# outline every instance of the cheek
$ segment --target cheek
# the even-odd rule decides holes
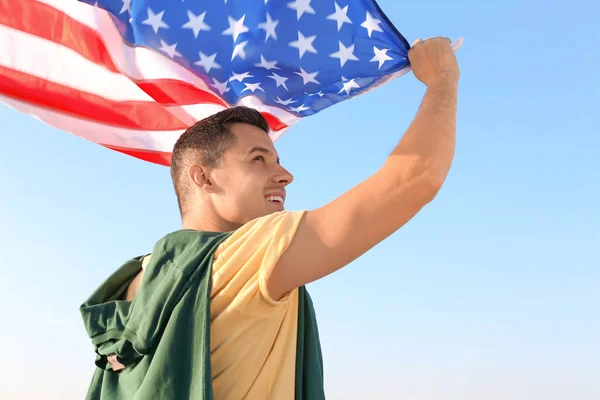
[[[263,183],[256,175],[243,180],[239,181],[239,185],[237,188],[237,193],[236,195],[239,206],[244,210],[254,216],[255,213],[263,213],[266,206],[264,195],[265,188]]]
[[[253,189],[252,180],[242,175],[238,175],[236,176],[230,176],[227,181],[227,184],[223,188],[223,200],[229,205],[239,207],[252,203],[253,193],[256,193],[256,189]]]
[[[253,208],[257,206],[263,206],[265,185],[267,179],[262,170],[250,168],[245,169],[242,168],[238,169],[230,169],[227,174],[222,174],[220,188],[228,205],[246,208]]]
[[[250,203],[254,203],[261,200],[264,192],[263,187],[258,180],[250,178],[240,180],[236,186],[236,190],[238,195],[242,200]]]
[[[228,195],[235,194],[239,190],[240,186],[244,184],[244,173],[238,169],[234,168],[229,168],[229,169],[221,171],[218,177],[218,182],[219,190],[224,194]]]

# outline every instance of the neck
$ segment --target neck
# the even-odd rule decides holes
[[[208,216],[206,215],[191,213],[185,213],[182,218],[182,228],[201,231],[214,232],[229,232],[239,228],[239,225],[223,219],[213,215]]]

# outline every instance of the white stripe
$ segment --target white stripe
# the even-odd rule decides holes
[[[198,105],[179,106],[169,107],[164,107],[181,120],[182,122],[191,126],[196,122],[204,118],[214,114],[226,108],[225,107],[216,105],[209,109],[206,104],[200,104]],[[269,135],[273,142],[277,140],[285,134],[289,128],[291,124],[287,124],[289,127],[276,131],[270,130]],[[178,113],[176,109],[182,109],[184,113]]]
[[[272,141],[274,142],[284,135],[287,131],[289,128],[290,127],[282,129],[279,131],[272,131],[272,129],[269,133],[269,135]]]
[[[278,107],[269,106],[264,104],[261,100],[256,97],[252,95],[249,95],[239,99],[236,105],[241,105],[253,108],[261,112],[267,112],[271,114],[276,117],[285,124],[289,126],[294,124],[300,120],[300,117],[297,116]]]
[[[135,80],[170,79],[183,81],[194,85],[206,91],[214,93],[212,89],[208,87],[204,81],[194,74],[168,57],[156,51],[143,47],[133,47],[126,44],[107,11],[78,1],[73,2],[62,0],[36,0],[49,5],[76,20],[80,23],[96,31],[102,39],[114,63],[121,72]]]
[[[121,74],[111,72],[104,67],[90,61],[75,51],[51,41],[24,32],[0,25],[0,66],[15,70],[58,84],[115,101],[155,101],[127,77]]]
[[[118,70],[135,80],[145,80],[168,79],[183,81],[203,90],[212,93],[221,98],[212,87],[207,86],[203,80],[167,56],[157,51],[142,47],[132,47],[126,44],[117,29],[107,11],[76,1],[56,0],[37,0],[59,10],[99,33],[112,59]],[[255,96],[248,96],[239,100],[237,104],[252,107],[262,112],[267,112],[275,116],[288,126],[298,122],[299,117],[279,107],[266,105]]]
[[[184,132],[183,130],[171,131],[144,131],[118,128],[70,116],[32,105],[0,95],[0,102],[4,103],[10,107],[24,113],[31,115],[44,122],[63,131],[68,132],[93,142],[108,145],[144,150],[168,152],[172,152],[173,147],[180,135]]]
[[[190,126],[200,120],[226,109],[226,107],[221,105],[206,103],[204,104],[200,104],[180,106],[166,106],[165,109],[167,110],[185,124]]]
[[[111,100],[118,101],[142,101],[155,102],[152,98],[125,76],[110,71],[90,61],[75,51],[45,39],[24,32],[0,25],[0,48],[6,49],[0,55],[0,66],[26,73],[39,78]],[[197,121],[225,109],[222,105],[207,103],[200,103],[194,105],[164,107],[187,125],[192,125]],[[298,118],[292,114],[278,108],[265,105],[258,98],[249,95],[241,99],[238,104],[252,107],[262,112],[268,112],[280,119],[283,123],[289,126],[297,122]],[[58,60],[55,64],[48,60]],[[29,49],[24,51],[18,49]]]
[[[226,107],[218,105],[206,104],[193,104],[195,105],[175,106],[167,106],[166,108],[183,122],[189,125],[193,125],[196,122],[202,119],[225,109]],[[267,112],[280,119],[285,124],[289,126],[294,124],[299,121],[299,118],[294,116],[275,107],[271,107],[263,104],[259,99],[253,96],[247,96],[239,100],[238,105],[242,105],[250,107],[262,112]],[[176,112],[176,109],[182,109],[188,117]]]
[[[51,126],[95,143],[133,149],[167,152],[171,152],[177,140],[184,131],[152,131],[152,132],[119,128],[101,124],[73,117],[29,104],[0,95],[0,102],[20,112],[30,115]],[[285,128],[277,132],[269,131],[270,138],[274,142],[286,133],[289,128]]]

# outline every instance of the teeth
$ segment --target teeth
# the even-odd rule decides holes
[[[276,201],[282,203],[283,203],[283,198],[280,196],[268,196],[265,198],[269,201]]]

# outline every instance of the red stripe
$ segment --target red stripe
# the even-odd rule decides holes
[[[171,79],[160,79],[162,80],[144,81],[137,81],[137,85],[159,103],[166,105],[188,105],[202,103],[220,104],[228,108],[228,104],[218,97],[213,94],[200,89],[193,85],[185,82]]]
[[[268,123],[271,130],[276,131],[287,128],[287,125],[280,120],[276,117],[269,113],[265,112],[261,112],[262,116],[265,118]]]
[[[101,36],[94,30],[49,5],[32,0],[0,0],[0,24],[11,27],[68,47],[94,63],[105,66],[110,71],[120,73],[113,62]],[[36,89],[50,85],[60,88],[61,98],[64,104],[54,99],[54,109],[69,112],[89,118],[95,120],[107,118],[113,118],[116,125],[139,128],[150,125],[155,130],[181,129],[181,122],[170,115],[163,121],[156,121],[156,117],[169,113],[158,106],[147,108],[150,103],[140,102],[111,102],[102,98],[44,81],[42,86],[36,86]],[[144,91],[159,103],[167,105],[184,105],[208,103],[218,104],[228,107],[230,106],[217,96],[186,82],[170,79],[148,81],[133,81]],[[80,96],[86,96],[96,104],[96,111],[82,110],[81,103],[79,107],[67,106],[67,102],[84,100]],[[272,130],[278,131],[287,127],[280,119],[267,112],[262,112]],[[8,95],[28,102],[33,98],[37,99],[39,105],[50,106],[41,100],[52,101],[51,99],[43,99],[44,96],[21,93],[19,97],[7,91]],[[127,111],[123,110],[115,111],[112,107],[121,106],[131,106]],[[178,121],[178,126],[164,126],[174,120]],[[137,105],[144,105],[144,111],[132,108]],[[0,82],[0,88],[6,85],[6,82]],[[69,90],[75,98],[67,96]],[[102,114],[96,113],[99,107]],[[106,104],[102,107],[101,101]]]
[[[159,103],[165,105],[190,105],[202,103],[219,104],[225,107],[231,107],[220,98],[208,92],[206,92],[188,83],[181,81],[169,79],[162,79],[153,81],[139,82],[137,84],[140,88]],[[270,127],[274,132],[289,127],[275,116],[267,112],[261,112],[267,121]]]
[[[46,4],[31,0],[0,0],[0,24],[58,43],[75,51],[91,61],[104,66],[112,72],[119,72],[113,62],[100,36],[92,29],[82,24],[58,10]]]
[[[25,102],[101,123],[127,128],[154,131],[180,130],[189,127],[160,105],[152,102],[132,101],[115,101],[45,80],[37,77],[0,66],[0,93]]]
[[[101,36],[93,29],[68,16],[61,11],[39,2],[31,0],[0,0],[0,24],[25,32],[62,45],[71,49],[94,63],[104,66],[112,72],[121,73],[114,64]],[[154,98],[157,102],[170,105],[175,104],[179,105],[205,103],[213,103],[228,106],[217,96],[187,83],[180,81],[166,79],[151,81],[140,81],[132,80],[141,88]],[[128,45],[123,41],[123,45]]]
[[[123,153],[136,158],[149,162],[165,166],[170,166],[172,153],[156,151],[143,150],[127,148],[109,145],[101,144],[106,148]]]

